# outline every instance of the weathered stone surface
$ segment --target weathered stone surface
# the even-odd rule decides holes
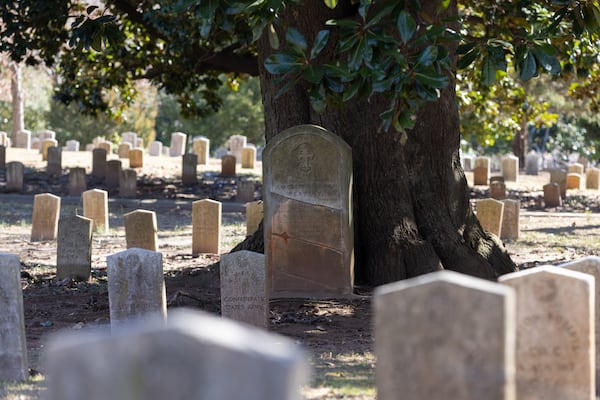
[[[34,195],[32,225],[31,242],[53,240],[57,239],[58,223],[60,212],[61,197],[48,193]]]
[[[106,151],[107,156],[112,154],[113,152],[113,143],[109,141],[103,141],[97,144],[97,146],[98,148],[103,149]]]
[[[477,209],[477,217],[479,220],[483,229],[499,237],[501,236],[501,231],[502,225],[504,204],[500,201],[492,199],[484,199],[476,201]]]
[[[80,149],[80,142],[76,140],[69,140],[66,142],[66,146],[65,151],[72,152],[78,152]]]
[[[100,178],[106,178],[107,160],[107,151],[102,148],[93,148],[92,172],[92,176]]]
[[[158,316],[165,322],[167,313],[165,284],[163,275],[162,254],[157,252],[138,248],[133,248],[114,254],[107,257],[107,274],[111,328],[115,331],[129,321],[140,320]]]
[[[221,157],[221,176],[226,177],[235,177],[236,175],[236,160],[235,156],[227,154]]]
[[[10,254],[0,254],[0,381],[25,381],[28,377],[28,367],[26,337],[24,322],[24,313],[21,283],[21,264],[18,256]]]
[[[525,171],[526,175],[538,175],[539,169],[539,163],[540,157],[537,153],[533,152],[531,152],[526,156],[525,163]]]
[[[586,172],[586,189],[589,189],[596,190],[600,189],[600,169],[596,168],[588,168]]]
[[[472,170],[474,167],[474,159],[476,159],[472,156],[464,155],[466,156],[461,156],[461,164],[464,170],[467,171],[472,171]]]
[[[138,209],[124,215],[127,249],[138,248],[154,251],[154,252],[158,251],[157,221],[155,212],[146,210]]]
[[[108,161],[107,160],[107,165],[105,183],[108,188],[114,188],[119,187],[120,177],[122,169],[122,161],[117,159],[113,159]]]
[[[0,170],[5,170],[6,168],[6,146],[0,144]]]
[[[182,184],[187,185],[193,185],[197,183],[197,167],[198,161],[197,163],[198,155],[191,153],[189,153],[182,156]]]
[[[254,201],[255,197],[255,182],[251,180],[244,180],[238,182],[237,187],[236,201],[244,203]]]
[[[244,168],[248,168],[252,169],[255,168],[256,158],[256,147],[252,146],[247,146],[241,149],[241,167]]]
[[[221,316],[266,329],[268,328],[269,299],[268,293],[265,255],[245,250],[223,255],[220,260]]]
[[[353,231],[350,214],[352,171],[351,149],[340,138],[317,126],[305,125],[289,129],[276,136],[266,147],[263,157],[263,175],[265,191],[265,249],[273,296],[317,295],[339,295],[351,294],[353,289]]]
[[[229,139],[229,149],[231,154],[235,157],[237,161],[241,161],[242,157],[242,150],[247,144],[247,137],[242,135],[232,135]]]
[[[197,164],[202,165],[207,165],[209,158],[210,140],[205,137],[195,137],[193,140],[193,151],[197,156]]]
[[[135,149],[131,149],[129,152],[129,164],[130,168],[142,168],[144,164],[143,160],[144,156],[144,153],[142,149],[136,148]]]
[[[376,382],[379,400],[483,400],[515,400],[514,352],[515,348],[515,306],[514,291],[508,287],[449,271],[440,271],[419,277],[382,286],[376,289],[373,298],[376,365]]]
[[[124,159],[129,158],[129,153],[132,148],[132,143],[128,142],[122,142],[119,146],[117,151],[119,159]]]
[[[149,151],[149,155],[152,156],[161,156],[162,154],[163,147],[162,143],[157,141],[154,141],[150,143]]]
[[[594,329],[594,280],[592,276],[555,267],[543,266],[501,276],[498,281],[514,288],[517,295],[517,331],[516,366],[517,398],[521,400],[555,399],[560,400],[590,400],[595,398],[595,370],[594,366],[595,352]]]
[[[136,197],[137,193],[137,172],[133,169],[126,169],[121,171],[119,183],[119,194],[121,197],[132,198]]]
[[[494,182],[490,182],[490,198],[492,198],[498,200],[502,200],[506,198],[507,196],[506,190],[506,186],[504,182],[500,182],[496,181]]]
[[[57,270],[57,279],[73,278],[83,281],[88,281],[91,273],[91,266],[93,222],[91,219],[76,215],[69,217],[60,219],[58,223],[57,258],[56,264]]]
[[[567,190],[571,189],[580,190],[581,188],[581,181],[582,177],[581,174],[575,173],[568,173],[567,176]]]
[[[520,201],[516,200],[506,199],[502,201],[504,205],[503,210],[503,214],[500,239],[505,240],[517,240],[519,237],[520,227],[519,223],[520,211]]]
[[[567,173],[575,173],[581,175],[585,174],[584,173],[584,168],[583,164],[579,163],[572,163],[574,164],[570,164],[568,167]]]
[[[51,176],[58,176],[62,175],[62,148],[53,146],[47,149],[47,173]]]
[[[507,181],[514,182],[518,182],[519,168],[519,158],[513,155],[507,155],[502,158],[502,174],[506,182]]]
[[[220,254],[222,209],[222,205],[220,202],[208,199],[196,201],[192,203],[192,250],[193,254],[208,253]]]
[[[474,185],[488,185],[489,176],[490,170],[489,172],[489,167],[485,167],[477,166],[473,169],[473,173]]]
[[[18,148],[30,149],[31,147],[31,131],[27,130],[22,130],[18,132],[17,132],[16,136],[15,147]]]
[[[21,162],[15,161],[6,163],[6,191],[19,192],[23,191],[24,175],[24,166]]]
[[[121,133],[122,143],[128,143],[133,147],[138,147],[137,144],[136,146],[138,137],[136,132],[130,131],[125,132]]]
[[[107,234],[109,230],[108,199],[108,192],[98,189],[92,189],[82,193],[83,209],[83,213],[84,217],[92,219],[94,222],[94,231],[102,234]]]
[[[257,201],[246,203],[246,226],[247,230],[246,235],[248,236],[253,234],[258,229],[259,225],[263,218],[263,203],[262,199]]]
[[[169,148],[169,153],[171,157],[179,157],[184,155],[185,153],[187,134],[180,132],[174,132],[171,136],[171,142]]]
[[[41,143],[40,152],[42,155],[42,161],[46,161],[47,159],[48,149],[51,147],[55,147],[59,146],[57,140],[53,139],[44,139]]]
[[[554,182],[555,183],[550,183],[543,186],[544,198],[544,204],[546,208],[554,207],[558,207],[562,206],[562,200],[561,191],[560,187],[558,183]]]
[[[562,197],[566,197],[567,179],[567,173],[564,171],[555,169],[550,171],[550,183],[558,183],[558,184],[560,188],[560,193]]]
[[[301,400],[301,387],[309,382],[308,364],[303,353],[290,339],[199,311],[177,310],[170,313],[168,325],[164,326],[161,321],[132,326],[115,334],[85,333],[56,335],[50,344],[45,371],[48,371],[48,400],[190,400],[194,399],[215,400]]]
[[[69,170],[69,196],[80,196],[83,192],[87,190],[87,181],[85,168],[79,167],[71,167]]]
[[[600,293],[597,292],[600,290],[600,257],[596,256],[588,256],[566,263],[559,265],[559,267],[565,268],[574,271],[588,274],[593,276],[595,280],[595,290],[594,294],[595,300],[595,316],[594,321],[596,329],[595,330],[595,346],[596,352],[595,356],[596,366],[595,380],[596,384],[596,396],[600,395],[600,313]]]

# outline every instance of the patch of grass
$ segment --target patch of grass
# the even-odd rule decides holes
[[[375,358],[374,354],[369,352],[365,353],[349,353],[333,354],[330,352],[321,354],[318,359],[313,360],[315,372],[313,387],[322,387],[331,389],[337,396],[375,396],[374,370]]]
[[[10,382],[0,382],[0,399],[5,400],[37,400],[43,398],[46,390],[46,384],[44,376],[40,375],[35,375],[24,382],[8,383]]]

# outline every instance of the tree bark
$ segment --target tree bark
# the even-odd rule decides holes
[[[259,66],[265,113],[266,142],[282,131],[297,124],[317,124],[340,136],[352,147],[354,182],[353,198],[355,222],[355,274],[358,282],[376,285],[407,278],[442,269],[448,269],[492,280],[505,273],[514,271],[516,267],[499,241],[483,231],[470,205],[467,182],[459,161],[459,120],[454,81],[442,92],[439,101],[428,103],[418,117],[415,128],[410,131],[408,141],[402,146],[399,132],[379,132],[380,122],[379,114],[387,108],[388,100],[376,96],[369,99],[350,103],[343,109],[329,109],[323,115],[312,111],[306,89],[299,84],[279,97],[274,96],[279,88],[274,84],[272,76],[262,68],[265,59],[272,51],[265,34],[259,44]],[[340,7],[332,11],[325,7],[322,0],[311,0],[285,13],[282,26],[295,26],[308,38],[313,38],[327,20],[351,9]],[[455,4],[451,11],[457,13]]]
[[[11,62],[10,69],[12,74],[11,79],[12,109],[12,135],[11,135],[13,146],[17,143],[17,133],[22,130],[24,130],[24,100],[22,86],[21,66],[15,62]]]

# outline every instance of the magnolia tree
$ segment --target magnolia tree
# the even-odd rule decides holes
[[[342,1],[328,0],[186,1],[104,1],[99,7],[66,0],[8,0],[0,11],[1,49],[16,60],[52,64],[62,78],[56,94],[64,103],[75,102],[88,112],[115,112],[106,102],[110,91],[118,91],[124,105],[134,99],[133,81],[145,78],[178,98],[184,112],[203,116],[221,105],[217,89],[252,74],[260,76],[265,118],[266,142],[288,127],[309,123],[320,125],[343,138],[353,149],[356,277],[367,284],[379,284],[446,268],[492,280],[517,268],[499,241],[482,229],[469,203],[468,185],[459,162],[460,135],[456,78],[469,83],[471,91],[482,98],[509,77],[515,82],[526,81],[541,73],[585,75],[594,68],[600,12],[596,1],[469,1],[458,4],[453,0],[417,1],[378,0]],[[261,248],[263,235],[259,232],[243,245],[256,250]],[[192,95],[200,90],[202,98]]]

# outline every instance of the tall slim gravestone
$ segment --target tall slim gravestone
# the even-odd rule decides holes
[[[560,189],[560,193],[563,198],[566,196],[567,180],[567,173],[564,171],[557,169],[555,169],[550,171],[550,183],[556,183],[558,184]]]
[[[20,192],[23,190],[24,182],[24,164],[18,161],[11,161],[6,164],[6,190],[10,192]]]
[[[195,137],[193,140],[193,151],[197,156],[197,165],[208,165],[209,156],[210,140],[205,137]]]
[[[79,167],[71,167],[69,170],[69,196],[79,196],[87,190],[87,181],[85,168]]]
[[[474,179],[474,185],[488,185],[488,181],[490,176],[490,167],[491,161],[489,157],[482,157],[484,156],[475,158],[474,165],[473,173]]]
[[[48,193],[34,195],[34,197],[32,221],[31,242],[51,240],[57,239],[58,221],[60,213],[61,198]]]
[[[377,361],[375,375],[379,400],[515,400],[515,292],[509,287],[449,271],[441,271],[415,278],[381,286],[376,289],[373,298],[375,349]]]
[[[542,266],[500,276],[499,282],[516,289],[517,309],[516,374],[517,398],[521,400],[555,399],[576,400],[589,400],[595,398],[595,393],[594,286],[594,278],[590,275],[551,266]]]
[[[179,132],[174,132],[171,136],[171,143],[169,147],[169,153],[171,157],[179,157],[185,155],[185,148],[187,136],[185,133]]]
[[[157,157],[162,155],[163,146],[161,142],[158,141],[154,141],[150,143],[149,150],[149,155],[152,156]]]
[[[136,197],[137,193],[137,172],[133,169],[126,169],[121,171],[119,182],[119,194],[121,197],[132,198]]]
[[[501,201],[504,205],[502,214],[501,233],[500,238],[503,240],[516,240],[519,238],[520,228],[519,220],[520,216],[520,201],[518,200],[506,199]]]
[[[163,274],[162,254],[157,252],[138,248],[132,248],[107,257],[107,270],[111,329],[117,330],[128,322],[138,320],[147,319],[151,317],[158,317],[165,321],[167,313],[165,284]]]
[[[113,159],[106,162],[106,174],[105,183],[108,188],[114,188],[119,187],[120,178],[122,167],[122,161],[117,159]]]
[[[0,382],[7,381],[25,381],[28,377],[28,366],[22,290],[21,285],[21,264],[18,256],[10,254],[0,254]]]
[[[82,193],[83,209],[83,214],[85,217],[93,220],[94,231],[104,234],[107,234],[109,230],[108,197],[108,192],[98,189],[92,189]]]
[[[600,189],[600,169],[591,167],[593,168],[588,168],[586,172],[586,189],[591,189],[596,190]]]
[[[198,161],[197,163],[198,156],[192,153],[188,153],[182,156],[182,184],[187,185],[195,185],[197,182],[197,167]]]
[[[545,208],[558,207],[562,206],[562,202],[561,189],[559,183],[553,182],[543,186],[544,200],[544,204]]]
[[[44,139],[41,144],[40,152],[42,155],[42,161],[46,161],[47,160],[48,150],[50,147],[57,147],[58,145],[58,141],[54,139]]]
[[[126,244],[128,249],[133,248],[139,248],[154,251],[154,252],[158,251],[158,245],[157,226],[156,213],[152,211],[139,209],[131,212],[124,215],[124,220],[126,236]]]
[[[501,162],[502,166],[502,174],[505,180],[506,181],[517,182],[519,173],[519,158],[513,155],[507,155],[503,157]]]
[[[264,254],[243,250],[221,256],[220,262],[220,276],[221,310],[221,316],[263,328],[268,328],[269,301],[265,258]]]
[[[56,177],[62,175],[62,147],[53,146],[48,148],[47,153],[47,173],[52,176]]]
[[[117,151],[119,159],[124,159],[129,158],[129,153],[132,148],[132,144],[128,142],[123,142],[119,144],[119,146]]]
[[[256,159],[256,147],[254,146],[246,146],[242,148],[241,153],[241,167],[243,168],[247,168],[252,169],[255,167]]]
[[[230,152],[236,159],[239,163],[241,160],[242,150],[247,144],[247,137],[242,135],[232,135],[229,139],[229,148]]]
[[[94,148],[92,154],[92,176],[100,178],[106,178],[107,160],[107,151],[102,148]]]
[[[236,177],[236,160],[235,156],[228,154],[221,157],[221,176],[224,177]]]
[[[477,217],[480,222],[483,229],[499,237],[501,236],[502,223],[503,219],[504,204],[500,201],[492,199],[483,199],[477,201]]]
[[[48,373],[48,400],[193,400],[301,400],[301,386],[308,384],[309,370],[305,356],[298,346],[288,338],[202,312],[189,310],[176,310],[170,313],[168,325],[156,320],[132,326],[117,333],[85,333],[56,335],[50,345],[45,369]]]
[[[323,295],[347,295],[353,292],[354,245],[351,212],[352,159],[350,147],[340,138],[322,128],[312,125],[304,125],[291,128],[275,136],[266,147],[263,154],[265,216],[264,220],[265,248],[272,296]]]
[[[57,267],[57,279],[73,278],[82,281],[89,281],[91,270],[92,241],[93,231],[93,222],[91,219],[76,215],[68,217],[60,219],[58,225],[57,254],[56,269]]]
[[[222,203],[209,199],[205,199],[196,201],[192,203],[192,253],[195,254],[207,253],[220,254],[221,231],[222,211]]]

